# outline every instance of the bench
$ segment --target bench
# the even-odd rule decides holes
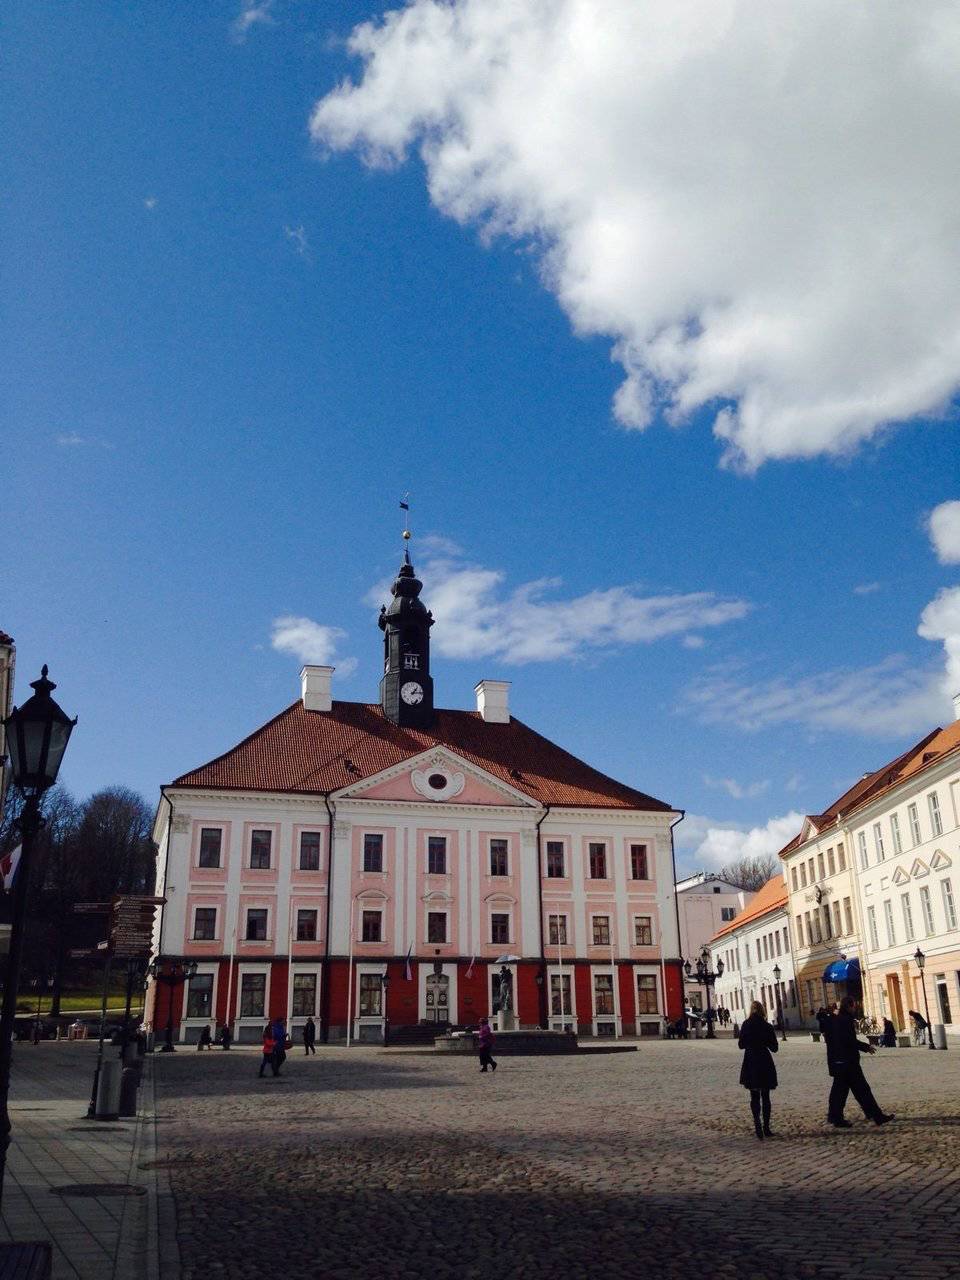
[[[51,1258],[51,1245],[47,1242],[27,1242],[0,1244],[0,1280],[50,1280],[52,1263]]]

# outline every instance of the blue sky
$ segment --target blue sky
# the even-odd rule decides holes
[[[944,671],[956,614],[917,626],[932,601],[953,607],[957,573],[953,526],[932,546],[928,514],[959,496],[951,362],[918,391],[915,371],[944,347],[937,316],[895,308],[916,364],[899,368],[882,344],[891,322],[851,287],[843,333],[821,348],[822,323],[796,333],[789,367],[769,337],[785,316],[839,310],[830,289],[799,285],[774,199],[749,234],[756,252],[740,273],[709,287],[742,316],[758,298],[756,334],[734,358],[688,294],[705,229],[731,223],[709,259],[734,256],[746,233],[713,190],[687,242],[678,232],[676,271],[653,244],[628,245],[622,272],[602,241],[610,220],[578,215],[625,167],[590,156],[562,191],[527,161],[491,173],[490,153],[543,156],[548,145],[491,82],[480,101],[504,107],[507,135],[486,137],[466,76],[429,22],[412,33],[426,70],[385,100],[371,80],[400,56],[385,35],[365,63],[345,46],[353,25],[384,11],[373,3],[231,3],[108,7],[16,2],[8,12],[4,242],[4,512],[9,553],[0,594],[0,626],[18,641],[18,700],[46,661],[65,709],[79,716],[63,779],[78,794],[122,782],[155,799],[161,783],[227,748],[297,696],[299,656],[273,648],[277,618],[309,619],[310,655],[354,670],[336,678],[337,697],[374,701],[380,668],[374,591],[400,560],[398,497],[411,492],[414,558],[438,616],[437,702],[470,707],[477,678],[510,678],[513,713],[599,767],[694,814],[684,858],[704,862],[728,849],[770,845],[791,813],[818,810],[855,777],[950,715]],[[515,53],[512,87],[529,75],[562,98],[567,80],[552,66],[526,67]],[[824,245],[859,241],[873,224],[862,203],[853,222],[822,229]],[[430,66],[450,67],[452,106],[431,118]],[[654,186],[647,156],[634,187],[668,210],[675,192]],[[947,246],[923,265],[923,276],[955,278]],[[358,87],[334,105],[310,115],[345,76]],[[465,178],[451,156],[466,136],[475,162]],[[856,399],[880,406],[839,420],[833,406]],[[479,43],[464,0],[460,44]],[[648,275],[617,292],[639,259]]]

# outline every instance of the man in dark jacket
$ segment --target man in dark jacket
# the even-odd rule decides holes
[[[887,1123],[895,1117],[882,1111],[865,1078],[859,1062],[860,1053],[874,1054],[874,1046],[857,1039],[854,1017],[856,1002],[851,996],[841,1000],[839,1012],[832,1017],[827,1038],[828,1068],[833,1079],[828,1105],[828,1122],[839,1128],[852,1127],[843,1114],[848,1095],[851,1091],[867,1117],[879,1125]]]
[[[312,1017],[308,1017],[302,1031],[305,1053],[308,1057],[311,1053],[315,1055],[316,1027]]]

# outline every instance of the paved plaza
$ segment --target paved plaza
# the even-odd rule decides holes
[[[504,1058],[496,1075],[480,1076],[474,1060],[368,1048],[321,1050],[315,1059],[292,1053],[279,1080],[256,1078],[259,1057],[247,1051],[182,1052],[156,1061],[161,1165],[171,1181],[184,1277],[257,1277],[280,1268],[285,1276],[443,1280],[447,1277],[620,1277],[718,1275],[723,1277],[960,1276],[960,1051],[888,1050],[867,1061],[867,1073],[882,1104],[898,1118],[880,1130],[848,1108],[854,1129],[838,1132],[822,1124],[828,1085],[823,1050],[808,1037],[791,1040],[779,1053],[781,1087],[774,1096],[774,1139],[760,1143],[753,1134],[745,1093],[737,1084],[740,1056],[731,1040],[645,1043],[634,1053],[556,1058]]]

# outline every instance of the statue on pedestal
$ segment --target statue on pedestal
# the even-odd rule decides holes
[[[499,971],[499,999],[498,997],[499,1011],[502,1013],[509,1013],[512,1009],[512,976],[511,972],[505,964]]]

